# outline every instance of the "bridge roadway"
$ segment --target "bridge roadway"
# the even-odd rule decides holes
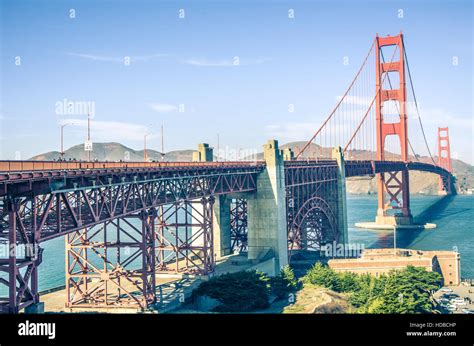
[[[44,241],[84,227],[89,227],[107,220],[134,212],[145,207],[154,207],[184,200],[242,192],[256,191],[256,176],[265,169],[265,161],[207,162],[121,162],[31,161],[0,161],[0,201],[5,208],[7,199],[43,195],[39,203],[44,204],[43,215],[37,226],[42,231],[38,241]],[[336,179],[337,164],[333,159],[284,161],[286,187],[294,187],[300,184],[314,184]],[[377,173],[399,171],[407,169],[429,172],[448,177],[451,173],[438,166],[420,162],[349,160],[345,162],[345,177],[372,176]],[[81,194],[89,208],[90,215],[81,215],[81,221],[74,212],[74,206],[70,204],[69,194]],[[58,203],[64,203],[64,208],[59,208],[54,212],[68,214],[52,218],[47,212],[53,210]],[[8,228],[0,227],[0,237],[8,237]],[[31,228],[20,225],[26,234],[30,234]],[[92,196],[91,191],[100,191]],[[105,190],[110,198],[105,198]]]

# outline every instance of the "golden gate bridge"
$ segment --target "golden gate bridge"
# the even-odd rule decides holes
[[[200,146],[205,152],[196,156],[199,162],[98,162],[0,161],[0,242],[10,250],[0,260],[0,284],[6,287],[7,295],[0,298],[1,312],[37,311],[41,303],[38,287],[38,270],[44,254],[41,244],[56,237],[65,237],[67,307],[135,307],[146,309],[160,302],[156,281],[157,275],[173,273],[207,275],[214,271],[216,259],[237,251],[245,252],[249,260],[257,262],[263,258],[272,258],[275,273],[290,261],[294,251],[317,250],[329,243],[348,244],[344,179],[359,176],[377,177],[378,205],[376,223],[395,227],[414,223],[410,208],[409,171],[416,170],[438,174],[440,192],[454,194],[448,128],[438,128],[438,157],[432,157],[423,129],[402,34],[376,38],[350,85],[316,132],[301,150],[280,149],[276,140],[270,140],[264,147],[264,159],[260,161],[212,162],[212,148]],[[428,155],[424,162],[415,151],[408,133],[409,111],[406,87],[407,74],[416,114]],[[386,48],[392,48],[388,61],[383,53]]]

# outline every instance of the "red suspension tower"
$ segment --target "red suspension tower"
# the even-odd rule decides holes
[[[446,169],[447,171],[452,172],[452,166],[450,152],[449,132],[448,127],[438,127],[438,160],[437,164],[441,167]],[[439,179],[439,187],[438,194],[452,194],[452,186],[451,175],[450,175],[446,177],[440,176]]]
[[[402,161],[408,162],[408,144],[406,99],[405,66],[403,36],[400,32],[398,36],[376,37],[376,126],[377,160],[381,161],[385,161],[385,144],[387,136],[398,136],[400,143]],[[410,211],[409,188],[409,174],[407,168],[406,170],[377,174],[378,200],[378,208],[376,220],[377,224],[412,224],[412,216]],[[388,101],[392,101],[396,102],[400,117],[399,122],[386,122],[384,118],[384,103]],[[399,89],[384,89],[384,82],[388,76],[384,75],[390,72],[394,72],[398,73],[399,81]],[[381,61],[381,53],[382,47],[395,46],[394,54],[391,60],[388,62]],[[398,50],[399,59],[396,60],[395,52]]]

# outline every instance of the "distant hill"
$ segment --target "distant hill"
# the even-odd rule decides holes
[[[102,161],[116,161],[123,160],[134,161],[143,161],[143,150],[135,150],[116,142],[108,143],[93,143],[93,152],[91,152],[91,159]],[[410,192],[414,194],[436,194],[438,189],[438,176],[434,174],[425,172],[412,171],[410,174]],[[461,192],[474,187],[474,166],[468,164],[460,160],[452,159],[453,172],[456,177],[456,186],[458,191]],[[366,177],[348,178],[347,185],[347,192],[353,194],[371,194],[377,192],[376,183],[375,178]],[[194,150],[177,150],[165,153],[164,160],[174,162],[179,161],[184,162],[188,162],[192,160],[192,154]],[[65,151],[65,159],[87,160],[87,154],[84,150],[83,143],[70,148]],[[321,147],[312,143],[301,157],[312,158],[319,156],[323,153],[326,156],[330,155],[330,149]],[[31,160],[45,161],[50,160],[56,160],[61,156],[57,150],[33,156]],[[290,147],[296,154],[304,146],[306,142],[293,142],[281,145],[282,148]],[[353,151],[350,158],[357,159],[362,159],[365,157],[374,157],[374,153],[366,151]],[[159,151],[148,149],[148,156],[150,160],[161,161],[162,156]],[[428,157],[418,157],[419,161],[430,163],[433,161]],[[399,155],[387,152],[385,157],[395,158],[399,158]],[[257,153],[257,160],[263,159],[263,153]],[[413,155],[410,159],[414,160]]]
[[[131,161],[143,161],[144,155],[144,150],[136,150],[115,142],[110,142],[108,143],[93,143],[93,150],[91,153],[91,160],[108,161],[118,161],[122,160]],[[64,159],[69,160],[69,159],[84,160],[88,160],[88,153],[84,151],[84,144],[78,144],[65,150]],[[178,150],[165,153],[164,158],[165,161],[191,161],[193,150]],[[42,161],[55,160],[60,159],[60,152],[56,151],[52,151],[34,156],[30,160]],[[147,152],[149,160],[161,161],[162,157],[161,152],[147,148]]]

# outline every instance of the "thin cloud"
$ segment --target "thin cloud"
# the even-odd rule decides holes
[[[238,66],[231,60],[225,60],[213,61],[205,59],[188,59],[181,61],[185,64],[194,66],[207,67],[219,67],[234,66]]]
[[[181,63],[194,66],[201,67],[224,67],[243,66],[261,64],[272,60],[268,58],[248,59],[242,59],[235,57],[231,59],[216,60],[191,58],[189,59],[181,60]]]
[[[171,56],[170,54],[166,54],[158,53],[146,55],[138,56],[128,56],[126,55],[121,57],[107,56],[89,54],[69,52],[65,54],[72,56],[95,61],[111,62],[118,63],[123,63],[125,58],[129,57],[131,62],[137,62],[139,61],[144,62],[149,61],[155,59],[167,57]]]
[[[175,104],[157,103],[153,103],[149,105],[153,110],[159,113],[168,113],[173,112],[178,110],[178,106],[174,105]]]
[[[467,131],[470,127],[472,132],[473,125],[472,118],[456,116],[451,112],[441,108],[425,108],[419,105],[420,114],[423,124],[435,126],[449,126],[453,128],[457,127],[461,130]],[[418,115],[414,112],[412,112],[414,119]]]
[[[306,140],[311,137],[320,125],[320,123],[306,122],[284,122],[282,123],[269,125],[265,126],[264,131],[267,138],[277,138],[284,141],[299,141]]]
[[[91,123],[91,129],[93,137],[93,140],[108,141],[119,141],[125,138],[128,140],[143,140],[144,135],[150,132],[146,126],[137,124],[123,122],[109,121],[99,121],[93,120]],[[70,119],[63,119],[60,123],[62,124],[69,123],[76,127],[87,128],[87,120],[77,119],[72,118]]]
[[[138,56],[132,56],[131,59],[133,61],[147,61],[155,59],[169,57],[174,56],[171,54],[157,53],[155,54],[146,55]]]
[[[123,62],[123,57],[121,58],[106,56],[102,56],[89,54],[77,53],[69,53],[71,52],[67,53],[66,54],[71,56],[78,57],[89,60],[97,61],[114,62]]]
[[[270,58],[242,59],[236,56],[232,58],[227,59],[215,60],[203,58],[193,58],[177,60],[179,63],[199,67],[221,67],[244,66],[262,64],[271,60]],[[66,52],[67,55],[84,59],[95,61],[119,63],[124,63],[126,57],[129,57],[131,62],[147,62],[156,59],[176,56],[172,54],[159,53],[137,56],[130,56],[126,55],[117,57],[118,56],[109,56],[72,52]]]
[[[344,104],[354,105],[361,106],[366,106],[368,107],[372,102],[372,98],[355,96],[350,95],[346,95],[346,96],[343,101]],[[342,95],[339,95],[335,98],[338,103],[342,98]]]

